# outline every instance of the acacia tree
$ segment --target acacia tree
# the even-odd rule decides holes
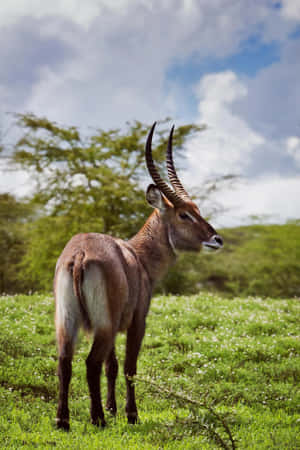
[[[30,114],[18,115],[18,125],[22,131],[22,136],[15,145],[12,163],[31,172],[34,186],[31,202],[39,212],[39,216],[30,226],[26,251],[22,261],[23,277],[31,279],[36,289],[50,289],[56,259],[67,241],[76,233],[93,231],[112,234],[126,239],[134,234],[144,222],[150,211],[144,199],[145,169],[144,149],[146,136],[150,126],[137,121],[128,124],[125,130],[115,129],[107,131],[101,129],[95,130],[92,134],[84,133],[75,127],[63,127],[46,119]],[[160,127],[154,146],[154,154],[159,166],[164,170],[165,151],[170,126],[164,128]],[[176,128],[174,135],[174,149],[182,157],[181,150],[185,140],[192,134],[199,131],[203,128],[192,124]]]

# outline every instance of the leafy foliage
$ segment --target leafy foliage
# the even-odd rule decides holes
[[[45,119],[30,115],[20,115],[18,125],[24,129],[24,136],[17,142],[13,161],[34,173],[37,182],[33,197],[36,203],[45,207],[48,214],[54,216],[68,215],[74,219],[79,215],[79,223],[85,222],[90,216],[99,221],[95,226],[101,228],[103,232],[116,233],[125,237],[132,232],[145,216],[144,199],[144,192],[140,185],[146,173],[144,151],[145,139],[150,127],[136,121],[123,132],[119,129],[107,131],[100,129],[94,135],[83,137],[76,127],[63,128]],[[201,129],[195,125],[178,127],[174,135],[174,146],[179,152],[188,136]],[[154,148],[155,159],[159,162],[164,161],[166,144],[169,128],[157,132],[158,139]]]
[[[0,292],[10,293],[26,289],[26,283],[19,276],[19,264],[21,259],[25,253],[26,231],[28,222],[33,215],[33,207],[29,203],[20,201],[10,194],[0,194],[0,250],[1,254],[0,263]]]

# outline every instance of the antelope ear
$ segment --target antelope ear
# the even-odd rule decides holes
[[[153,207],[158,209],[162,212],[164,212],[167,208],[167,203],[161,192],[157,186],[153,184],[150,184],[147,189],[146,196],[146,198],[149,204]]]

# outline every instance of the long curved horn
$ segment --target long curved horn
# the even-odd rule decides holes
[[[184,204],[184,200],[175,192],[171,189],[167,183],[162,179],[155,166],[153,161],[152,154],[152,141],[153,133],[157,122],[154,122],[147,138],[145,152],[147,167],[150,174],[154,182],[164,195],[172,202],[174,206],[181,206]]]
[[[191,200],[189,195],[186,191],[182,185],[176,172],[173,160],[172,149],[172,143],[174,128],[174,124],[173,126],[169,136],[166,159],[167,167],[167,168],[169,179],[176,193],[181,197],[186,200]]]

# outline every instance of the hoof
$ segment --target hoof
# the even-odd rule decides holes
[[[100,425],[102,429],[103,428],[106,427],[106,423],[105,419],[101,419],[99,424],[99,420],[98,418],[96,419],[92,419],[92,423],[93,425],[99,427]]]
[[[58,418],[57,417],[56,422],[57,429],[61,429],[65,431],[69,431],[70,429],[69,421],[66,419],[60,419]]]
[[[131,413],[133,414],[128,414],[127,418],[128,420],[128,424],[137,424],[139,421],[138,417],[136,413]]]

